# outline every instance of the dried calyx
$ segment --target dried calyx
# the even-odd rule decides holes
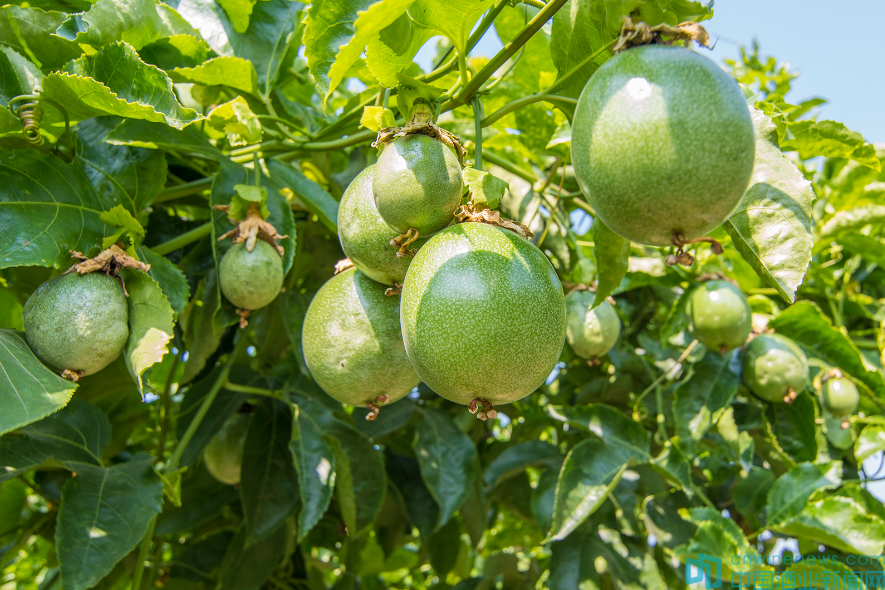
[[[434,122],[434,106],[424,98],[417,98],[413,104],[408,123],[402,127],[392,127],[382,128],[372,146],[380,148],[398,137],[416,134],[422,134],[433,138],[450,147],[458,158],[459,163],[463,166],[463,159],[467,152],[457,136],[438,126]]]
[[[474,222],[487,224],[506,229],[515,233],[528,240],[532,240],[535,236],[526,225],[509,219],[502,218],[499,212],[483,207],[476,206],[472,199],[466,205],[462,205],[460,209],[456,212],[455,217],[458,223],[469,222]]]
[[[230,221],[235,224],[235,228],[218,237],[218,241],[230,238],[233,244],[245,242],[246,249],[250,252],[255,248],[256,240],[260,239],[273,246],[280,256],[284,255],[284,249],[278,244],[278,240],[289,236],[278,234],[274,226],[265,220],[262,216],[259,203],[251,202],[248,206],[247,215],[241,222],[229,216]],[[226,213],[230,213],[230,205],[215,205],[215,209]]]
[[[128,296],[123,279],[118,274],[125,268],[132,268],[146,272],[150,269],[150,265],[137,260],[129,255],[117,245],[113,245],[101,252],[97,256],[90,258],[77,251],[70,250],[72,257],[81,261],[65,271],[64,275],[76,272],[81,275],[100,271],[117,280],[126,296]]]
[[[707,236],[691,239],[686,239],[682,233],[676,231],[671,238],[671,242],[677,249],[675,254],[668,255],[665,259],[665,263],[669,266],[673,266],[677,264],[684,266],[691,266],[695,261],[695,257],[684,250],[684,246],[697,243],[704,242],[710,243],[713,254],[718,255],[723,253],[723,246],[716,240]]]
[[[665,44],[670,45],[678,41],[695,42],[705,47],[710,47],[710,39],[706,30],[698,24],[693,22],[684,22],[674,26],[663,23],[652,27],[641,21],[635,22],[625,14],[622,19],[622,30],[619,38],[611,50],[616,53],[633,47],[654,44]]]

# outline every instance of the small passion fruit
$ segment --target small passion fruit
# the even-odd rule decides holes
[[[714,280],[698,286],[690,296],[688,308],[688,325],[695,338],[710,349],[721,351],[741,346],[745,343],[752,329],[752,313],[749,303],[741,290],[728,281]]]
[[[851,380],[844,377],[832,377],[823,384],[821,394],[821,401],[823,405],[831,414],[841,417],[846,417],[855,414],[858,408],[860,400],[860,396],[857,387]]]
[[[128,304],[122,288],[116,279],[101,272],[84,274],[70,273],[48,281],[37,288],[24,305],[23,316],[25,335],[31,349],[46,365],[58,372],[67,371],[85,376],[98,372],[118,357],[129,337],[128,316]]]
[[[316,294],[309,307],[303,324],[302,345],[305,361],[314,379],[329,396],[342,403],[373,408],[402,399],[420,382],[406,355],[400,329],[400,296],[385,296],[385,287],[356,269],[351,268],[331,278]]]
[[[241,468],[244,451],[245,442],[251,414],[238,412],[225,421],[221,428],[213,437],[206,446],[203,452],[203,456],[207,469],[211,475],[221,482],[230,485],[236,485],[240,483],[241,477]]]
[[[274,247],[262,240],[257,240],[254,248],[250,253],[243,242],[235,244],[224,254],[219,266],[219,281],[223,295],[237,308],[245,310],[256,310],[266,306],[274,300],[280,292],[284,279],[282,259]]]
[[[571,292],[566,298],[567,319],[566,336],[571,347],[578,356],[588,359],[597,358],[607,353],[615,344],[619,336],[621,327],[620,320],[613,305],[607,301],[603,301],[598,307],[592,308],[595,298],[595,294],[585,290]]]
[[[792,340],[777,334],[762,334],[751,340],[744,350],[742,364],[744,381],[749,389],[761,399],[771,402],[791,401],[805,388],[807,377],[807,359],[803,351]]]

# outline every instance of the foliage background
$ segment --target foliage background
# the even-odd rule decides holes
[[[683,559],[701,552],[729,559],[768,553],[778,538],[796,538],[801,554],[880,554],[885,544],[885,507],[864,489],[863,461],[885,449],[883,350],[885,343],[883,151],[838,123],[813,119],[818,101],[790,104],[791,70],[754,50],[728,66],[747,92],[758,134],[756,174],[741,208],[714,236],[726,246],[720,257],[700,245],[693,268],[666,267],[664,251],[628,244],[592,219],[568,165],[569,123],[576,97],[593,71],[608,58],[624,13],[652,23],[707,19],[713,11],[688,0],[551,1],[545,8],[499,0],[323,0],[308,6],[288,0],[184,0],[161,5],[149,0],[42,0],[0,7],[0,105],[32,91],[63,106],[74,126],[72,139],[57,108],[44,103],[43,146],[28,149],[13,111],[0,108],[0,465],[0,567],[8,587],[76,590],[93,587],[252,588],[677,588],[684,585]],[[595,367],[565,351],[558,371],[538,393],[499,410],[499,422],[485,424],[421,386],[412,396],[384,409],[376,422],[327,398],[311,380],[300,352],[300,325],[308,304],[342,255],[336,237],[337,200],[351,179],[376,157],[369,145],[385,105],[401,118],[393,91],[400,74],[434,84],[445,92],[439,123],[465,139],[470,155],[510,184],[499,207],[506,216],[529,224],[565,283],[598,281],[601,296],[614,293],[624,325],[620,343]],[[22,336],[21,307],[35,287],[70,265],[69,249],[91,253],[120,239],[153,267],[148,276],[129,274],[131,337],[117,363],[75,385],[56,377],[31,355]],[[741,386],[735,355],[704,350],[686,330],[683,302],[698,281],[718,271],[737,281],[751,297],[756,322],[796,340],[812,359],[809,388],[790,406],[763,404]],[[229,202],[234,186],[253,178],[258,155],[273,224],[285,235],[286,291],[240,331],[232,308],[220,296],[215,271],[229,222],[211,206]],[[241,487],[224,486],[211,478],[201,463],[200,451],[222,422],[248,402],[252,408]],[[860,413],[844,431],[822,411],[813,392],[822,370],[837,366],[858,384],[863,396]],[[470,57],[469,50],[491,23],[508,48],[490,59]],[[411,58],[435,34],[444,34],[435,72],[421,72]]]

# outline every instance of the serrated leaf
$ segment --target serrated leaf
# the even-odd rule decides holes
[[[276,177],[280,183],[286,187],[303,203],[305,207],[317,216],[321,223],[331,231],[337,233],[337,220],[338,202],[322,187],[311,179],[307,178],[297,166],[292,166],[274,159],[266,162],[271,177]]]
[[[820,121],[804,120],[790,123],[788,129],[792,137],[781,142],[781,148],[785,151],[798,151],[801,158],[806,159],[818,156],[851,159],[861,164],[877,171],[881,171],[881,166],[876,154],[875,146],[866,142],[860,133],[849,130],[844,124],[831,121]]]
[[[219,161],[226,161],[221,151],[212,145],[206,137],[192,126],[179,130],[162,123],[157,123],[135,119],[124,119],[106,138],[107,142],[116,145],[122,145],[154,149],[165,148],[188,154],[195,153]]]
[[[177,68],[169,72],[170,78],[175,82],[188,82],[205,85],[225,85],[252,95],[258,96],[258,88],[257,73],[252,63],[245,59],[229,56],[222,56],[208,60],[195,67]]]
[[[304,21],[305,25],[303,40],[310,73],[315,78],[324,106],[332,92],[336,89],[352,66],[357,62],[372,37],[400,17],[415,0],[353,0],[349,2],[337,2],[333,0],[319,0],[311,3]]]
[[[203,39],[190,35],[171,35],[157,40],[139,49],[139,55],[144,62],[166,71],[173,81],[177,81],[173,71],[178,68],[195,68],[207,60],[209,56],[210,49]]]
[[[871,424],[864,427],[857,439],[854,447],[854,451],[857,462],[861,463],[870,457],[881,451],[885,450],[885,426],[877,424]]]
[[[802,512],[808,500],[814,492],[820,489],[832,489],[841,485],[841,475],[842,465],[840,461],[833,461],[823,464],[801,463],[779,478],[774,484],[768,495],[766,509],[768,526],[772,526],[780,524]]]
[[[398,82],[396,74],[404,71],[413,63],[413,59],[421,48],[437,32],[432,29],[420,26],[412,21],[408,13],[404,13],[391,23],[376,33],[368,40],[366,50],[366,64],[370,71],[380,83],[389,88],[396,86]]]
[[[412,445],[419,463],[423,480],[440,509],[437,528],[447,523],[457,509],[463,504],[470,492],[475,477],[474,464],[477,457],[476,448],[471,440],[454,424],[449,416],[438,409],[427,408],[422,411],[415,439]]]
[[[298,540],[302,540],[319,521],[330,504],[336,478],[336,456],[316,422],[296,404],[293,408],[293,419],[292,438],[289,445],[298,474],[302,509],[298,521]]]
[[[510,445],[485,468],[483,480],[487,487],[492,488],[509,478],[522,472],[528,467],[542,465],[557,469],[561,466],[563,459],[562,455],[556,446],[540,440],[533,440]]]
[[[778,146],[776,129],[770,118],[757,109],[750,108],[756,134],[756,157],[750,185],[736,211],[723,225],[737,250],[759,276],[775,289],[788,302],[794,302],[796,290],[802,282],[810,261],[813,244],[811,206],[815,198],[810,183],[789,159],[782,154]]]
[[[553,62],[561,78],[617,36],[617,32],[607,31],[606,26],[607,11],[619,9],[618,3],[593,2],[588,0],[573,0],[568,10],[559,10],[553,18],[550,42],[550,51]],[[592,75],[611,55],[610,49],[606,49],[576,72],[558,87],[556,93],[577,98]]]
[[[460,55],[466,55],[467,40],[471,31],[481,15],[493,5],[494,0],[417,0],[409,9],[409,15],[417,23],[447,37]]]
[[[241,33],[245,33],[248,28],[251,15],[253,11],[256,0],[219,0],[218,3],[224,9],[225,13],[233,26],[236,32]]]
[[[59,68],[82,54],[82,50],[77,44],[53,35],[57,28],[68,16],[65,12],[49,11],[34,7],[23,7],[15,5],[0,6],[0,39],[17,52],[30,60],[40,69],[51,70]]]
[[[23,56],[7,46],[0,46],[0,79],[4,80],[0,90],[0,106],[7,106],[10,100],[19,95],[30,94],[40,87],[42,74],[36,66]],[[19,107],[24,103],[19,102],[14,106]]]
[[[98,0],[86,12],[69,15],[56,29],[55,36],[77,44],[99,47],[118,41],[123,41],[138,49],[157,39],[177,34],[196,34],[187,23],[174,9],[167,5],[150,0]]]
[[[619,287],[628,270],[629,264],[630,241],[623,238],[612,231],[597,216],[594,220],[591,228],[594,241],[594,253],[597,271],[597,289],[594,307],[599,305]]]
[[[234,99],[216,107],[208,115],[208,126],[207,131],[210,137],[221,138],[226,136],[228,143],[232,146],[244,146],[259,142],[262,137],[262,127],[256,115],[252,112],[247,102],[239,96]],[[211,133],[212,129],[219,133]]]
[[[838,239],[846,235],[851,235],[867,226],[885,224],[885,205],[872,204],[839,211],[824,223],[820,230],[820,240],[831,240]],[[867,237],[862,235],[860,237]]]
[[[139,222],[134,218],[130,212],[121,205],[120,204],[108,211],[102,212],[99,216],[102,222],[109,226],[122,229],[140,237],[144,237],[145,231]]]
[[[737,351],[732,351],[724,355],[717,352],[708,352],[701,361],[692,366],[692,373],[688,378],[680,383],[674,391],[673,410],[678,434],[682,440],[688,443],[687,449],[692,448],[693,444],[701,440],[706,432],[716,423],[724,410],[728,408],[740,384],[740,377],[731,371],[729,366]]]
[[[173,337],[173,311],[158,283],[142,271],[127,269],[122,274],[129,296],[127,300],[129,311],[129,338],[124,348],[124,359],[131,375],[138,385],[139,392],[144,396],[145,392],[145,385],[141,377],[148,368],[161,361],[168,351],[168,346]]]
[[[55,537],[62,583],[67,590],[84,590],[92,587],[108,574],[117,562],[128,554],[141,540],[152,518],[162,510],[163,485],[151,466],[152,458],[144,453],[138,453],[130,461],[105,468],[84,464],[77,465],[77,477],[71,478],[64,486]]]
[[[360,121],[361,126],[376,132],[383,128],[395,126],[396,120],[393,112],[389,109],[379,106],[365,106]]]
[[[466,167],[462,172],[465,184],[468,186],[473,200],[475,204],[484,206],[493,209],[497,208],[505,192],[509,187],[508,183],[486,171],[476,170],[470,167]]]
[[[585,429],[612,446],[621,447],[630,456],[639,461],[645,461],[650,459],[648,434],[641,424],[628,417],[613,407],[603,404],[590,404],[579,406],[548,406],[549,413],[554,418]]]
[[[152,279],[158,283],[169,303],[174,313],[174,317],[178,317],[184,310],[189,298],[189,285],[187,279],[178,267],[165,257],[155,254],[151,249],[144,246],[139,246],[136,251],[140,259],[152,267],[146,272]],[[189,350],[190,356],[193,356],[193,351]]]
[[[822,500],[808,503],[801,513],[773,527],[775,531],[799,538],[812,540],[845,552],[866,555],[879,555],[885,545],[885,522],[876,515],[869,514],[854,500],[842,497],[829,497]]]

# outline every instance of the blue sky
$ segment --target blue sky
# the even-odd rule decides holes
[[[817,111],[819,120],[829,119],[843,123],[872,142],[885,142],[885,68],[879,26],[885,19],[885,0],[848,0],[838,3],[827,0],[715,0],[713,18],[703,24],[716,42],[712,57],[717,61],[738,57],[740,45],[750,46],[754,39],[758,40],[763,57],[771,55],[799,70],[802,74],[794,83],[790,99],[794,102],[819,96],[829,101]],[[473,51],[475,55],[492,56],[502,46],[495,35],[488,34]],[[415,59],[422,67],[427,68],[435,50],[429,43]]]

